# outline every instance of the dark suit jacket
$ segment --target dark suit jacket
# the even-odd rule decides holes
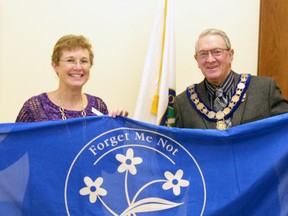
[[[288,101],[284,99],[284,98],[276,82],[272,78],[264,77],[252,76],[250,82],[249,86],[246,93],[246,99],[241,103],[232,116],[232,126],[236,126],[242,124],[258,120],[288,112]],[[192,105],[189,98],[187,97],[186,90],[180,94],[176,96],[174,104],[175,115],[176,119],[176,127],[185,128],[191,128],[214,129],[216,128],[216,123],[212,121],[206,120]],[[199,95],[205,104],[210,105],[209,101],[208,94],[203,81],[197,85],[197,91]],[[235,75],[235,84],[238,83],[239,77],[240,75],[232,71]]]

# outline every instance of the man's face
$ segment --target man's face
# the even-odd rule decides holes
[[[198,44],[198,50],[194,57],[195,57],[199,67],[204,75],[208,81],[218,87],[225,79],[229,73],[231,69],[231,64],[233,59],[234,49],[227,50],[224,40],[221,36],[217,35],[207,35],[199,39]]]

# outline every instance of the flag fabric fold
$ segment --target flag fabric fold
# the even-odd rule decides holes
[[[110,118],[106,116],[99,116],[47,122],[0,124],[0,215],[19,216],[42,215],[67,215],[71,216],[88,215],[112,216],[121,215],[159,215],[172,216],[176,215],[195,216],[203,215],[228,216],[279,216],[288,215],[288,113],[262,120],[234,127],[224,131],[212,130],[171,128],[149,124],[124,117]]]
[[[143,72],[135,110],[134,115],[134,119],[154,124],[160,125],[173,126],[175,122],[173,104],[175,96],[176,87],[175,72],[175,50],[174,15],[174,0],[161,0],[159,3],[159,7],[156,16],[149,44]]]

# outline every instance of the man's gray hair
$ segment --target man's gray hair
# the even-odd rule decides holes
[[[197,52],[199,48],[198,45],[199,40],[203,37],[207,35],[218,35],[222,37],[225,43],[227,51],[228,50],[232,49],[231,48],[231,43],[229,38],[225,32],[217,29],[207,29],[203,31],[199,36],[195,46],[195,53]]]

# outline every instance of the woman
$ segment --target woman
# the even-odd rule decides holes
[[[115,117],[120,115],[129,116],[127,111],[120,109],[116,109],[109,113],[105,103],[101,98],[87,94],[82,93],[82,89],[86,82],[88,81],[90,73],[90,68],[92,67],[94,54],[93,55],[92,47],[87,38],[81,35],[65,35],[58,40],[54,47],[51,64],[59,79],[59,85],[57,89],[53,91],[40,94],[32,97],[25,102],[17,117],[16,122],[35,122],[53,120],[57,120],[89,116],[103,114],[107,114],[111,117]]]

